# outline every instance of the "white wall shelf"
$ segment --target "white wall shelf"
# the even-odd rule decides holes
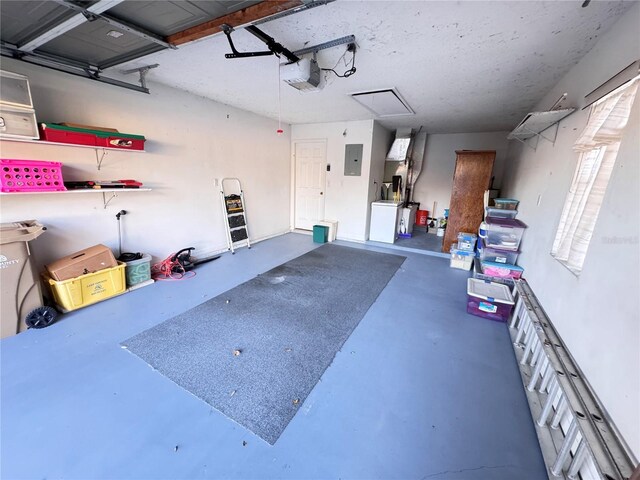
[[[576,109],[572,108],[561,109],[542,112],[529,112],[513,131],[509,134],[507,138],[517,140],[529,146],[535,150],[537,147],[537,140],[541,137],[554,144],[557,134],[557,126],[560,121],[572,113]],[[542,134],[544,131],[556,124],[556,129],[553,137],[548,137]],[[530,145],[525,141],[536,136],[536,146]]]
[[[153,190],[150,188],[104,188],[102,189],[78,189],[62,191],[23,192],[0,192],[0,195],[5,196],[28,195],[44,195],[53,194],[55,195],[60,194],[64,195],[69,194],[96,193],[102,193],[103,203],[105,210],[110,202],[121,193],[140,192],[147,192]]]
[[[43,140],[25,139],[11,138],[1,138],[1,142],[11,142],[32,144],[48,146],[66,147],[77,148],[93,149],[96,156],[97,169],[100,170],[104,158],[108,151],[116,151],[130,153],[146,153],[146,150],[127,150],[119,148],[74,144],[66,143],[45,141]]]
[[[88,148],[96,150],[104,150],[125,152],[132,153],[146,153],[146,150],[128,150],[121,148],[106,147],[89,145],[72,144],[70,143],[53,142],[41,140],[29,139],[7,138],[1,138],[0,140],[3,142],[14,142],[35,144],[51,146],[60,146],[67,147],[84,148]]]

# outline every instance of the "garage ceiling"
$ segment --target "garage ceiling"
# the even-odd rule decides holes
[[[328,122],[377,118],[388,128],[423,126],[430,133],[445,133],[511,130],[540,100],[595,44],[602,34],[630,7],[632,2],[593,2],[584,9],[581,1],[464,1],[460,2],[418,1],[339,1],[265,23],[259,27],[292,50],[354,33],[358,46],[355,74],[345,80],[326,73],[324,89],[304,94],[282,83],[282,120],[288,123]],[[178,52],[167,51],[150,56],[134,64],[159,63],[160,67],[150,73],[149,79],[272,118],[278,116],[278,61],[272,57],[228,60],[223,57],[230,49],[223,34],[183,46]],[[350,97],[349,93],[396,88],[414,112],[413,116],[377,117]],[[345,52],[345,46],[321,51],[318,56],[319,66],[345,70],[344,62],[339,60]],[[238,50],[264,50],[264,45],[246,31],[238,30],[233,35]]]
[[[43,63],[69,69],[77,68],[76,73],[98,78],[104,69],[162,50],[176,48],[172,36],[209,21],[256,6],[261,1],[239,0],[209,1],[183,1],[102,0],[86,1],[52,0],[14,1],[4,0],[0,3],[0,33],[3,55],[12,56],[37,63]]]
[[[634,2],[599,1],[582,8],[582,1],[471,1],[455,2],[423,1],[338,1],[260,24],[260,28],[292,51],[352,34],[357,38],[356,74],[344,79],[324,71],[320,90],[304,94],[278,81],[278,61],[274,56],[237,59],[224,59],[230,48],[217,19],[237,15],[232,38],[239,51],[265,50],[265,44],[241,28],[244,9],[269,8],[277,4],[301,4],[309,0],[281,0],[277,2],[225,1],[169,1],[103,0],[99,2],[73,2],[87,9],[110,6],[103,14],[122,20],[180,47],[176,51],[144,37],[127,33],[119,38],[110,37],[111,26],[99,19],[81,24],[39,46],[33,53],[45,56],[63,56],[109,70],[105,72],[121,81],[134,82],[138,79],[121,71],[158,63],[159,67],[149,71],[147,81],[161,83],[272,118],[278,117],[278,90],[280,86],[282,121],[289,123],[303,123],[360,120],[378,117],[351,98],[351,93],[395,88],[415,114],[407,116],[379,118],[389,128],[422,126],[430,133],[511,130],[556,82],[593,47],[599,38]],[[77,14],[55,0],[25,2],[1,0],[1,30],[2,42],[21,46]],[[345,72],[350,55],[344,45],[318,52],[319,66]],[[201,29],[197,26],[209,20],[216,28]]]

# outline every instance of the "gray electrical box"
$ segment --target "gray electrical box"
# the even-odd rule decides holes
[[[345,147],[345,161],[344,176],[361,176],[361,169],[363,154],[363,144],[346,144]]]

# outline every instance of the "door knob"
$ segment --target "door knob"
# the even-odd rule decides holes
[[[320,195],[323,195],[323,192],[320,192]]]

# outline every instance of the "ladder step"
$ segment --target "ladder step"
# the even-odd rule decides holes
[[[238,215],[236,216],[229,216],[228,219],[229,226],[231,229],[236,228],[242,227],[246,225],[244,215]]]
[[[231,238],[233,242],[236,242],[247,239],[247,232],[245,228],[241,229],[232,230],[231,233]]]
[[[232,194],[232,195],[225,196],[225,203],[228,214],[235,213],[240,213],[244,211],[241,195]]]

